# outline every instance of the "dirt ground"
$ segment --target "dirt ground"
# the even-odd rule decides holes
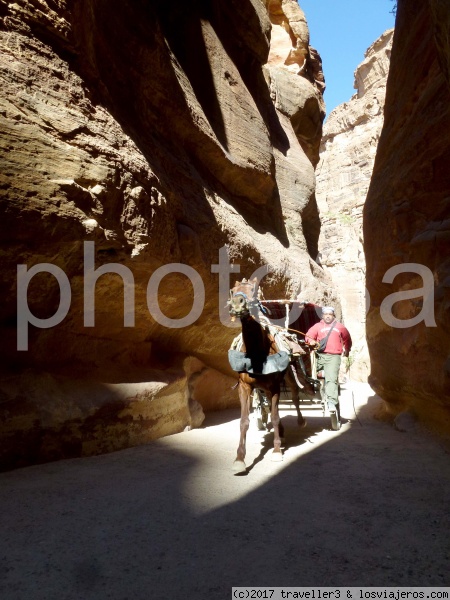
[[[329,423],[318,408],[304,411],[309,426],[299,431],[290,406],[282,404],[286,435],[283,463],[270,462],[272,434],[258,432],[253,422],[248,437],[247,472],[236,476],[232,470],[239,430],[237,410],[209,414],[203,428],[168,437],[145,446],[101,456],[63,461],[0,474],[1,543],[0,560],[0,599],[5,600],[115,600],[180,599],[209,600],[230,597],[232,586],[449,586],[450,546],[450,462],[447,442],[416,428],[404,433],[371,417],[380,402],[365,385],[352,383],[344,387],[341,401],[344,424],[340,432],[328,431]],[[352,391],[358,416],[354,414]]]

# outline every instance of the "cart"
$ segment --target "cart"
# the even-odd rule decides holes
[[[266,320],[271,328],[294,339],[299,346],[308,350],[305,354],[293,355],[292,367],[299,376],[306,377],[314,386],[315,394],[306,394],[299,384],[298,388],[301,406],[321,409],[324,417],[329,416],[332,430],[338,431],[341,427],[340,410],[340,402],[336,407],[336,412],[329,412],[328,405],[325,389],[323,371],[317,371],[316,366],[315,354],[306,343],[305,334],[310,327],[321,320],[321,306],[312,303],[283,300],[260,300],[264,314],[261,318]],[[259,431],[270,429],[270,420],[271,406],[268,399],[262,390],[255,388],[252,394],[252,404],[255,422]],[[288,400],[289,391],[284,383],[279,397]]]

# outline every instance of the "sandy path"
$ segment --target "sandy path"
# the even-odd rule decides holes
[[[250,430],[247,475],[236,475],[231,471],[238,439],[238,413],[233,410],[210,415],[205,428],[165,438],[149,445],[98,457],[62,461],[0,474],[0,519],[1,525],[0,596],[1,600],[169,599],[188,598],[206,600],[230,597],[232,586],[449,585],[450,547],[449,535],[450,479],[450,457],[441,441],[419,431],[403,433],[370,418],[376,399],[367,400],[368,386],[352,384],[361,424],[356,421],[349,389],[343,390],[342,409],[344,420],[350,419],[338,433],[325,430],[328,424],[319,409],[305,411],[309,427],[298,431],[292,411],[283,406],[286,444],[283,463],[270,462],[271,435]]]

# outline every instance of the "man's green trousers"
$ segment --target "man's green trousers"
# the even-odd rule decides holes
[[[330,402],[336,405],[339,403],[338,396],[338,379],[341,360],[341,355],[337,354],[317,353],[317,364],[316,362],[317,371],[324,370],[325,390],[328,402]]]

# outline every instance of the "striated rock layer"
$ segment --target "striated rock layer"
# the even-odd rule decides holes
[[[383,124],[383,110],[394,29],[387,31],[369,47],[365,54],[365,59],[356,69],[354,86],[358,92],[348,101],[333,110],[325,123],[320,151],[320,159],[316,172],[316,194],[322,225],[319,241],[320,263],[330,275],[341,300],[344,321],[351,332],[354,343],[350,361],[350,373],[352,378],[366,381],[370,371],[370,363],[366,340],[365,321],[366,316],[365,265],[363,246],[363,209],[372,173],[379,138]]]
[[[406,410],[433,425],[450,431],[450,326],[448,317],[450,305],[450,83],[449,75],[450,49],[448,42],[450,31],[450,16],[447,3],[440,0],[427,0],[419,4],[409,0],[398,0],[396,29],[387,88],[384,125],[379,144],[371,183],[364,211],[364,241],[367,265],[367,287],[372,301],[367,318],[367,333],[372,369],[370,381],[375,390],[383,397],[390,412],[399,413]],[[400,272],[386,275],[388,269],[398,266]]]
[[[0,184],[2,257],[1,356],[4,374],[0,388],[0,464],[5,467],[54,458],[114,450],[201,424],[204,410],[229,406],[237,403],[237,394],[230,389],[235,379],[227,364],[226,351],[237,330],[220,322],[229,288],[236,277],[249,277],[258,266],[270,265],[263,289],[267,298],[301,296],[317,302],[335,300],[324,272],[315,262],[320,224],[314,194],[323,109],[320,58],[310,47],[305,17],[295,0],[167,1],[126,0],[119,5],[91,0],[0,0],[1,154]],[[220,278],[226,295],[219,298],[218,251],[226,245],[230,260],[240,265],[240,273]],[[26,270],[46,263],[61,270],[32,275]],[[287,32],[277,50],[270,44],[271,31]],[[17,351],[18,315],[22,339],[28,333],[28,349]],[[167,326],[191,314],[192,305],[199,309],[187,326]],[[38,320],[27,328],[27,308]],[[95,315],[90,300],[95,283]],[[61,318],[49,326],[59,306]],[[60,308],[61,286],[66,304]],[[18,280],[17,265],[24,265]]]

